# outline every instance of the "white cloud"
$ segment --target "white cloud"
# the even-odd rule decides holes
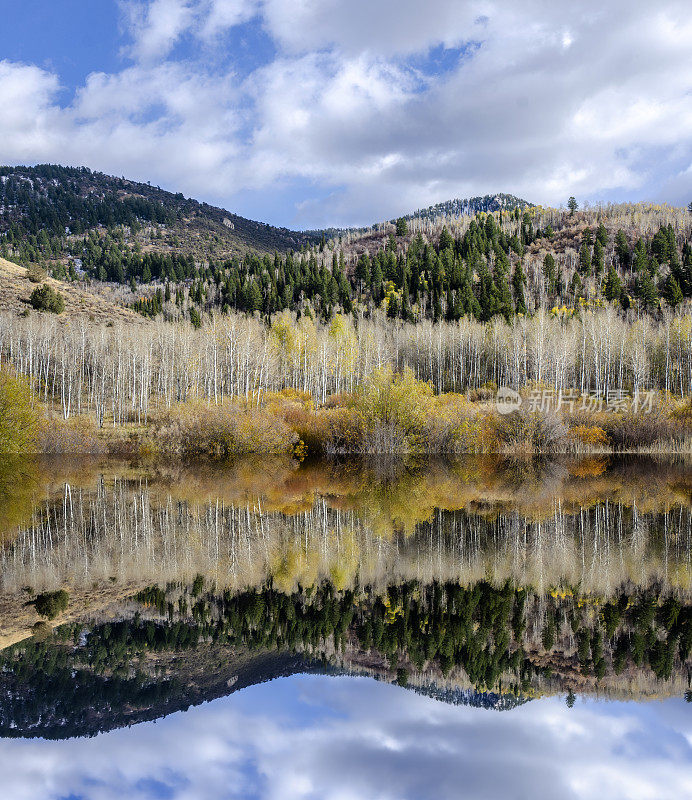
[[[6,740],[0,746],[4,796],[17,800],[41,796],[46,800],[73,795],[98,800],[167,796],[179,800],[201,797],[262,798],[268,800],[347,800],[359,798],[458,798],[461,786],[466,796],[481,800],[507,796],[573,800],[598,796],[615,800],[676,800],[692,793],[690,722],[683,700],[647,703],[581,702],[568,711],[560,698],[538,700],[508,712],[449,706],[393,686],[368,680],[303,676],[264,684],[153,724],[143,724],[90,739],[61,742]]]
[[[204,39],[210,39],[225,31],[249,20],[258,10],[258,0],[202,0],[200,11],[201,15],[200,34]]]
[[[692,63],[689,57],[692,23],[682,0],[664,0],[656,5],[621,0],[564,4],[533,0],[520,4],[490,0],[476,2],[389,0],[157,0],[127,4],[133,64],[113,74],[92,74],[67,107],[58,102],[59,77],[36,67],[3,62],[0,78],[4,115],[0,122],[4,160],[75,162],[157,183],[242,212],[243,192],[272,191],[278,185],[314,186],[314,193],[295,197],[294,206],[273,222],[306,226],[367,223],[453,197],[508,190],[536,202],[558,204],[572,193],[582,199],[611,195],[681,201],[692,190],[684,172],[692,159]],[[223,53],[223,33],[242,25],[258,14],[278,50],[277,57],[237,79],[234,63],[243,53]],[[439,45],[452,48],[442,71],[425,58]],[[169,55],[186,39],[186,61],[173,62]]]
[[[137,2],[130,2],[125,5],[128,14],[134,41],[130,51],[136,60],[153,61],[167,55],[193,20],[193,9],[189,0],[152,0],[148,2],[137,0]]]

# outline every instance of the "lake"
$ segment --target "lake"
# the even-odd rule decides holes
[[[525,798],[545,797],[669,798],[692,796],[692,464],[683,458],[603,457],[522,460],[488,456],[452,460],[380,459],[298,463],[288,459],[246,458],[225,464],[99,459],[5,459],[0,467],[0,761],[7,798]]]

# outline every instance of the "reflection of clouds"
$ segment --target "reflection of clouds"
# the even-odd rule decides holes
[[[536,701],[509,712],[449,706],[395,687],[367,680],[300,676],[271,682],[161,721],[114,732],[93,739],[58,742],[7,740],[0,743],[0,770],[4,785],[2,796],[11,800],[76,797],[98,800],[121,798],[251,798],[351,800],[358,798],[529,798],[679,798],[692,795],[692,724],[688,708],[680,699],[642,704],[580,702],[570,711],[559,698]]]

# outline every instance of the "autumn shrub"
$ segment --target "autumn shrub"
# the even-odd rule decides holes
[[[81,454],[99,454],[105,452],[106,448],[102,439],[99,435],[98,428],[94,420],[83,416],[72,417],[66,420],[58,416],[55,415],[48,417],[37,438],[37,450],[42,453],[51,454],[68,453]]]
[[[462,395],[450,393],[436,397],[434,402],[428,407],[426,424],[423,439],[423,451],[433,453],[482,453],[496,450],[498,442],[488,414],[484,414]]]
[[[428,413],[434,393],[430,384],[416,379],[410,369],[405,369],[403,373],[394,373],[389,366],[375,371],[354,393],[353,408],[360,419],[363,435],[360,452],[369,453],[398,453],[425,450],[424,437]]]
[[[233,454],[248,453],[287,453],[291,451],[297,437],[283,419],[262,409],[244,410],[229,402],[216,405],[200,401],[193,401],[176,405],[163,420],[158,431],[157,440],[162,451],[192,456],[209,456],[215,458],[225,458]]]
[[[568,440],[568,430],[559,414],[551,411],[532,411],[524,404],[517,410],[505,415],[497,414],[494,418],[494,429],[501,449],[505,450],[525,452],[553,452],[564,450]]]
[[[613,448],[619,451],[646,448],[664,440],[674,440],[681,432],[679,426],[662,408],[654,408],[649,413],[639,412],[614,413],[604,416],[603,426]]]
[[[45,281],[47,277],[46,271],[37,264],[32,264],[27,268],[27,272],[26,274],[29,281],[33,283],[41,283]]]
[[[353,405],[353,395],[345,392],[338,393],[335,393],[328,396],[324,404],[324,408],[341,408],[348,407]]]
[[[280,391],[265,393],[262,398],[264,407],[274,404],[292,403],[301,405],[306,408],[314,408],[314,402],[311,392],[300,390],[293,388],[286,388]]]
[[[577,446],[582,445],[593,448],[601,448],[606,447],[610,444],[610,440],[604,429],[596,425],[589,425],[579,424],[569,429],[569,436]]]
[[[334,454],[359,453],[366,452],[369,441],[366,437],[366,428],[362,418],[354,408],[341,407],[324,410],[323,415],[324,423],[327,433],[324,444],[324,452],[329,455]]]
[[[43,417],[39,409],[33,401],[29,384],[25,379],[18,377],[5,368],[0,367],[0,454],[36,452],[43,424]]]
[[[318,455],[325,453],[325,446],[329,433],[324,412],[307,410],[304,406],[295,404],[282,408],[282,417],[284,421],[295,434],[305,447],[307,456]]]
[[[494,382],[486,382],[483,386],[469,390],[469,400],[472,402],[486,402],[494,400],[497,394],[498,388],[497,384]]]

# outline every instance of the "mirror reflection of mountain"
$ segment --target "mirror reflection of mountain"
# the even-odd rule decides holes
[[[314,670],[372,675],[448,701],[506,709],[544,692],[589,692],[644,697],[682,693],[689,688],[692,476],[685,461],[636,458],[514,462],[493,457],[417,463],[398,460],[305,464],[284,460],[244,460],[222,467],[201,464],[17,461],[0,470],[0,495],[3,499],[0,600],[0,636],[4,651],[0,721],[4,735],[72,736],[153,718],[274,676]]]
[[[448,702],[506,710],[547,692],[580,692],[596,691],[609,696],[652,697],[684,692],[689,686],[689,662],[692,643],[692,606],[671,590],[623,588],[609,600],[582,597],[556,591],[543,594],[506,583],[498,587],[484,580],[465,586],[453,581],[425,583],[411,580],[380,590],[370,585],[340,590],[327,581],[286,594],[269,583],[262,588],[221,592],[199,574],[191,585],[150,586],[138,593],[118,620],[69,623],[4,650],[0,663],[0,735],[57,738],[86,735],[158,717],[271,678],[302,672],[364,674],[391,681]]]

